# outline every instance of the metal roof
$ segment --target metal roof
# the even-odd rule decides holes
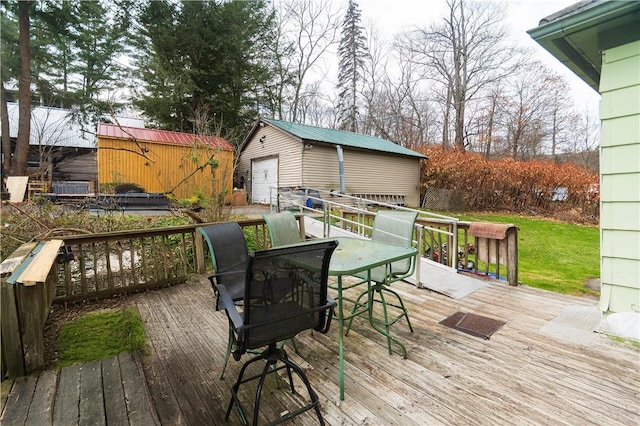
[[[599,87],[602,64],[602,51],[611,48],[638,40],[640,33],[640,1],[613,1],[587,0],[575,4],[540,20],[538,27],[528,30],[529,35],[596,91]]]
[[[60,108],[41,106],[34,106],[31,111],[31,122],[30,145],[35,146],[41,145],[55,147],[96,148],[96,139],[93,131],[86,131],[79,125],[71,120],[70,110]],[[7,104],[9,120],[9,133],[11,138],[16,138],[18,131],[18,103],[10,102]],[[136,118],[117,115],[117,121],[125,125],[132,126],[144,126],[144,120]],[[93,127],[87,124],[83,127],[87,129]]]
[[[233,150],[232,145],[224,139],[220,137],[208,136],[153,129],[130,127],[104,123],[98,123],[97,134],[100,137],[123,139],[135,139],[141,141],[170,144],[175,145],[190,145],[199,144],[208,145],[225,150]]]
[[[322,128],[313,126],[294,123],[271,119],[260,118],[261,120],[305,141],[313,141],[369,150],[421,158],[428,158],[422,154],[403,147],[387,140],[371,136],[339,130]]]

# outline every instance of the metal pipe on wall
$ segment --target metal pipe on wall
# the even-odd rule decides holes
[[[345,195],[346,191],[345,177],[344,170],[344,160],[342,147],[340,145],[336,145],[337,152],[339,165],[340,187],[340,193]]]

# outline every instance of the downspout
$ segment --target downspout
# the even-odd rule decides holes
[[[344,164],[343,151],[341,146],[340,145],[336,145],[337,152],[339,165],[340,187],[340,193],[345,195],[346,191],[345,179],[344,170]]]

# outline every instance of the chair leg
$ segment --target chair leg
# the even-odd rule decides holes
[[[408,315],[408,310],[399,294],[384,284],[375,283],[371,289],[371,292],[363,292],[355,299],[349,320],[346,327],[345,336],[348,335],[355,312],[370,303],[369,320],[374,329],[387,337],[387,344],[390,356],[392,353],[392,342],[397,344],[402,350],[405,359],[407,355],[406,349],[402,343],[391,336],[390,326],[394,324],[404,317],[406,319],[410,332],[414,331]],[[372,316],[374,303],[381,303],[383,312],[383,318],[375,318]],[[398,315],[390,319],[388,307],[392,307],[400,311]],[[393,303],[389,302],[385,296],[385,292],[395,297],[397,302]],[[368,301],[364,302],[362,300],[366,296]],[[381,326],[382,328],[376,327],[375,324]]]
[[[228,362],[231,352],[233,344],[233,340],[234,336],[232,328],[230,324],[229,329],[229,335],[226,352],[223,365],[222,370],[219,376],[219,379],[222,380],[224,379],[224,375]]]
[[[225,417],[225,421],[228,421],[229,417],[234,405],[235,405],[238,410],[239,415],[243,425],[247,425],[248,423],[237,394],[240,386],[243,382],[244,374],[248,366],[255,362],[262,360],[264,358],[261,356],[257,356],[244,363],[241,369],[235,384],[232,387],[232,397],[228,406]],[[266,367],[269,367],[268,363]]]
[[[392,304],[388,305],[398,308],[402,313],[394,322],[403,317],[405,317],[410,331],[413,333],[413,328],[409,319],[408,310],[405,306],[402,299],[398,293],[391,289],[387,287],[382,290],[394,295],[398,301],[398,305]]]
[[[278,349],[274,346],[265,351],[259,356],[253,358],[245,363],[241,369],[237,381],[232,387],[232,397],[229,403],[225,417],[227,422],[235,404],[240,418],[243,425],[249,425],[248,420],[241,405],[238,395],[240,385],[255,379],[259,379],[256,391],[255,402],[253,413],[252,425],[257,425],[261,398],[261,394],[266,376],[286,367],[292,393],[296,393],[293,382],[292,371],[298,375],[307,389],[311,402],[308,404],[277,419],[267,424],[270,425],[279,424],[313,408],[315,411],[321,425],[325,425],[322,415],[319,408],[319,399],[317,393],[313,390],[304,370],[289,359],[285,351]],[[261,360],[267,360],[261,374],[244,379],[244,375],[247,368],[252,363]],[[282,362],[283,366],[275,368],[278,361]]]
[[[382,289],[379,288],[375,290],[379,294],[381,304],[383,308],[383,315],[384,321],[380,324],[384,326],[386,334],[384,333],[387,339],[387,343],[389,355],[392,355],[391,340],[390,329],[390,325],[388,317],[387,304],[383,294]]]
[[[347,336],[349,332],[353,319],[357,310],[364,307],[368,304],[370,299],[369,292],[370,291],[365,291],[360,294],[354,302],[354,305],[351,311],[350,317],[346,327],[345,336]],[[367,302],[365,303],[361,302],[361,299],[366,296],[367,300]]]
[[[288,419],[292,418],[299,414],[308,410],[314,408],[320,424],[325,425],[319,406],[319,399],[317,393],[313,390],[304,370],[296,364],[289,360],[285,353],[285,355],[279,359],[286,365],[288,370],[291,369],[300,377],[304,384],[311,399],[311,403],[285,416]],[[295,392],[292,384],[292,393],[296,393]]]
[[[279,347],[281,349],[283,349],[286,343],[289,342],[293,348],[295,353],[298,354],[299,354],[299,350],[296,342],[295,337],[280,342]]]
[[[272,367],[274,367],[277,362],[277,358],[276,360],[268,360],[264,367],[262,374],[260,376],[258,385],[256,391],[253,416],[253,426],[257,426],[257,423],[262,390],[266,377],[269,373]],[[274,372],[278,370],[274,370]],[[289,375],[290,377],[290,371]]]

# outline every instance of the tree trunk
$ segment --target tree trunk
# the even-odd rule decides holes
[[[31,81],[30,70],[31,56],[29,26],[29,10],[31,3],[30,1],[20,1],[18,18],[19,24],[19,37],[18,41],[20,57],[19,96],[19,119],[17,140],[14,158],[13,171],[13,175],[24,176],[27,172],[27,165],[29,149],[31,112],[30,103],[30,85]]]
[[[447,149],[449,145],[449,129],[451,106],[451,99],[452,95],[451,84],[449,83],[447,88],[447,92],[444,107],[443,127],[442,140],[442,144],[445,149]]]
[[[0,84],[0,116],[2,136],[2,171],[4,176],[7,176],[11,174],[12,158],[12,154],[10,134],[10,130],[8,112],[6,91],[4,84]]]
[[[495,111],[495,98],[493,98],[490,110],[490,113],[488,121],[486,135],[485,158],[489,159],[491,155],[492,142],[493,134],[494,121]]]

